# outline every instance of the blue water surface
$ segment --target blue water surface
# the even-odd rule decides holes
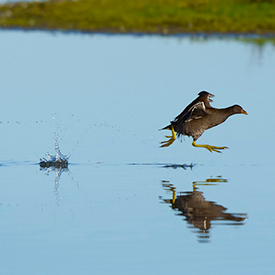
[[[193,39],[189,37],[176,37],[85,34],[50,32],[1,31],[0,73],[1,77],[0,125],[1,129],[0,144],[0,234],[1,250],[0,265],[2,274],[162,274],[173,273],[196,274],[271,274],[275,272],[274,257],[274,164],[274,93],[275,49],[271,44],[260,47],[253,44],[227,39]],[[213,106],[219,108],[239,103],[249,114],[232,116],[225,123],[206,132],[197,142],[230,147],[221,154],[193,147],[191,138],[186,137],[167,148],[159,148],[159,144],[170,131],[158,131],[165,126],[193,100],[202,89],[215,95]],[[176,198],[199,191],[207,203],[225,208],[222,212],[245,218],[240,222],[220,219],[211,221],[210,228],[199,229],[197,220],[193,220],[173,205],[173,190]],[[63,154],[70,156],[68,169],[61,171],[57,169],[47,170],[39,169],[39,159],[55,152],[55,139],[58,134],[59,148]],[[189,216],[193,217],[195,207],[188,207]],[[206,179],[224,179],[224,182],[211,182]],[[207,225],[207,214],[202,224]]]

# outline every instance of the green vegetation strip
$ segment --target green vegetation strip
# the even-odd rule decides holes
[[[155,33],[159,34],[194,33],[202,32],[209,33],[245,33],[268,34],[275,34],[275,0],[158,0],[98,0],[58,1],[54,1],[42,2],[28,2],[12,3],[0,5],[0,28],[13,28],[36,29],[59,30],[73,30],[91,32],[132,33]]]

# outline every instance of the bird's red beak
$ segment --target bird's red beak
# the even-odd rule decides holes
[[[248,115],[246,111],[242,109],[241,113],[247,115]]]

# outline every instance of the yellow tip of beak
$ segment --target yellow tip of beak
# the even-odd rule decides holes
[[[247,115],[249,114],[244,110],[242,110],[241,113]]]

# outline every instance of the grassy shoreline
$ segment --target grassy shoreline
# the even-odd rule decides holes
[[[195,0],[107,0],[81,0],[77,1],[57,1],[35,2],[26,2],[12,3],[0,5],[0,28],[8,28],[37,29],[54,30],[111,33],[133,33],[156,34],[207,33],[218,33],[223,34],[234,33],[238,34],[245,33],[252,33],[262,35],[267,34],[275,36],[275,0]]]

